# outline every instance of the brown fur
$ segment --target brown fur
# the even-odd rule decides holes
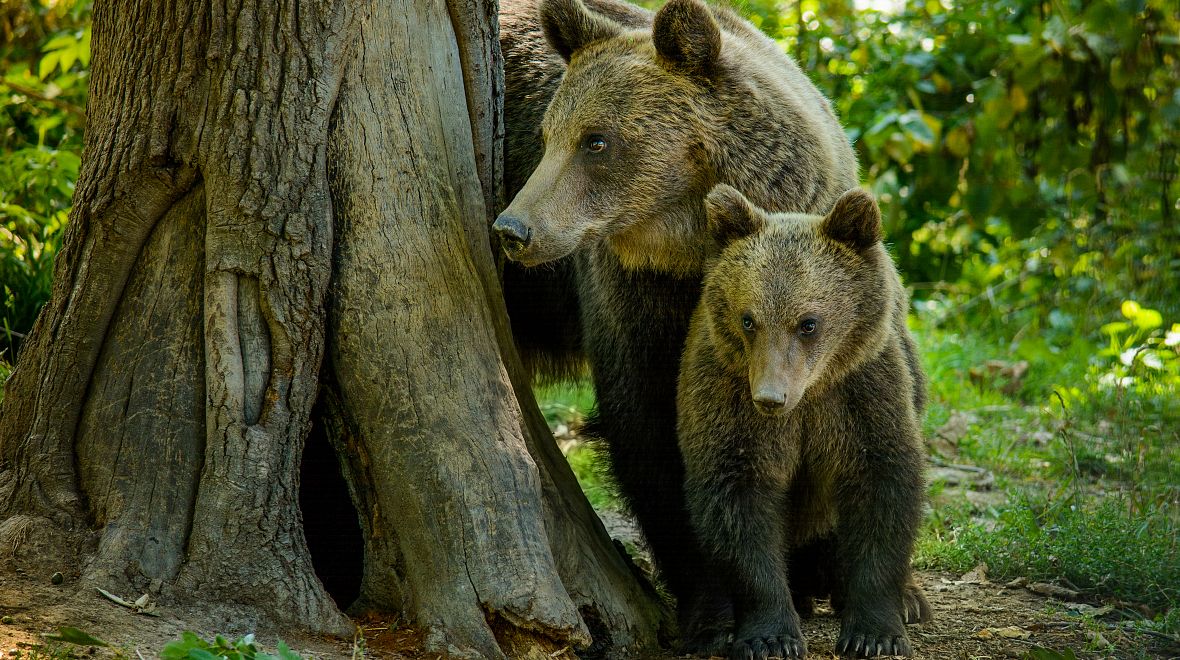
[[[768,214],[752,206],[735,190],[721,186],[709,196],[710,227],[725,248],[706,276],[701,301],[694,315],[681,368],[678,399],[680,445],[685,462],[687,502],[698,537],[731,586],[737,614],[734,655],[802,657],[805,648],[788,582],[815,583],[816,575],[792,573],[798,559],[791,552],[814,543],[826,544],[831,553],[804,564],[805,570],[826,566],[843,619],[838,651],[862,656],[911,653],[904,627],[906,620],[929,618],[929,606],[910,578],[909,560],[924,500],[923,455],[915,382],[909,336],[903,324],[907,298],[893,263],[882,244],[879,209],[868,194],[855,189],[842,197],[828,215]]]

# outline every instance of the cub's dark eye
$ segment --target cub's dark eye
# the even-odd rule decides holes
[[[747,312],[742,315],[741,320],[743,330],[751,334],[755,329],[755,323],[753,318],[751,314]]]
[[[594,134],[586,138],[585,147],[590,153],[599,153],[604,151],[607,147],[607,141],[603,136]]]
[[[799,328],[800,333],[804,335],[811,335],[815,333],[818,327],[818,324],[816,320],[812,318],[807,318],[800,323]]]

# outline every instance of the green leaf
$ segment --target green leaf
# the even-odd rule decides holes
[[[51,74],[58,65],[60,60],[60,52],[54,51],[46,54],[41,58],[38,67],[38,75],[39,79],[44,80],[50,74]]]
[[[1068,330],[1073,327],[1074,321],[1071,315],[1059,309],[1053,309],[1050,313],[1048,318],[1050,326],[1056,329],[1063,330]]]
[[[277,645],[277,648],[279,656],[282,660],[303,660],[301,656],[290,649],[284,642],[280,640]]]
[[[913,140],[924,147],[931,147],[934,143],[935,139],[935,135],[930,125],[925,120],[920,112],[916,111],[911,111],[902,115],[898,118],[898,122],[910,137]]]
[[[80,165],[80,158],[76,153],[69,151],[58,151],[55,155],[55,160],[57,164],[63,171],[70,180],[76,179]]]
[[[78,57],[84,67],[88,67],[91,59],[91,27],[88,25],[85,29],[81,40],[80,40]]]
[[[1120,310],[1122,314],[1129,319],[1134,320],[1139,313],[1141,308],[1137,302],[1131,300],[1127,300],[1122,303]]]
[[[1142,308],[1134,319],[1135,325],[1142,330],[1149,331],[1162,326],[1163,320],[1161,313],[1153,309]]]
[[[904,63],[915,68],[922,70],[930,68],[934,63],[934,58],[930,53],[918,52],[905,54],[902,59]]]
[[[208,648],[208,643],[189,630],[182,633],[182,639],[166,644],[159,655],[162,660],[184,660],[190,657],[190,652],[194,649]]]
[[[948,150],[955,156],[959,158],[964,158],[970,153],[971,143],[967,130],[960,126],[950,130],[946,135],[945,143]]]
[[[38,134],[38,143],[44,146],[46,133],[62,124],[64,120],[63,115],[49,115],[41,119],[36,122],[36,127]]]
[[[61,641],[77,645],[90,646],[110,646],[107,642],[94,637],[83,631],[73,627],[65,626],[59,628],[56,635],[49,634],[45,635],[45,638],[52,641]]]
[[[874,135],[880,133],[887,127],[895,122],[898,116],[896,112],[888,112],[879,118],[877,122],[870,128],[866,132],[867,135]]]
[[[46,53],[70,47],[77,43],[77,39],[71,34],[66,33],[55,36],[43,45],[41,50]]]
[[[72,66],[77,59],[77,48],[76,47],[64,48],[59,51],[60,66],[63,73],[67,72]]]

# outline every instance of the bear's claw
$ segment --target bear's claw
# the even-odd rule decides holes
[[[770,637],[746,639],[735,641],[731,649],[730,660],[766,660],[770,658],[795,659],[804,657],[806,653],[806,643],[801,639],[784,635]]]
[[[912,650],[908,641],[904,636],[895,636],[850,635],[842,635],[836,646],[836,651],[838,655],[862,658],[869,658],[881,656],[912,656]]]
[[[922,589],[914,583],[909,583],[903,593],[903,599],[904,621],[906,625],[930,622],[933,618],[932,611]]]

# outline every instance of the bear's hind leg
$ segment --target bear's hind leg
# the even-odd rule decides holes
[[[815,600],[833,597],[837,590],[833,573],[833,564],[836,553],[835,535],[828,535],[805,543],[797,547],[791,548],[788,554],[788,573],[790,577],[791,591],[797,611],[805,618],[814,615]]]

